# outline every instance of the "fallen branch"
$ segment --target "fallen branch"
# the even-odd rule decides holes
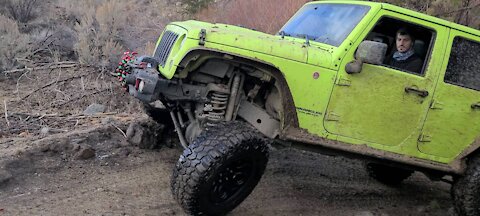
[[[51,66],[45,66],[29,68],[28,67],[21,69],[17,69],[5,71],[2,72],[6,74],[7,74],[11,73],[27,71],[41,70],[48,69],[68,68],[79,66],[78,65],[78,63],[74,63],[76,64],[59,65]]]
[[[62,106],[69,103],[79,100],[85,97],[93,95],[104,92],[110,89],[104,89],[99,91],[98,91],[88,94],[83,95],[78,97],[73,98],[69,100],[59,104],[50,106],[51,107],[55,107],[53,108],[57,107]]]
[[[7,125],[8,126],[10,126],[10,123],[8,119],[7,106],[6,100],[4,100],[4,105],[5,109],[4,107],[5,115],[5,117]]]
[[[92,118],[99,118],[104,117],[110,115],[115,115],[119,113],[116,112],[110,112],[106,113],[99,113],[92,115],[82,115],[84,114],[70,116],[66,119],[75,119]]]
[[[61,115],[57,114],[59,113],[46,114],[48,113],[41,114],[43,113],[33,113],[15,112],[10,112],[10,115],[22,116],[26,116],[32,118],[36,118],[53,117],[63,117],[67,116],[65,114]]]
[[[16,88],[16,89],[14,93],[18,93],[19,91],[19,85],[20,81],[24,75],[25,76],[28,78],[29,77],[25,75],[31,71],[26,71],[28,72],[22,73],[22,75],[17,79]]]
[[[44,114],[37,119],[40,120],[45,117],[53,117],[59,115],[55,113],[53,114]]]
[[[115,112],[98,113],[93,115],[75,114],[76,115],[62,114],[55,113],[47,114],[43,114],[35,113],[37,114],[29,113],[25,113],[21,112],[23,113],[10,113],[10,115],[16,115],[27,116],[31,118],[37,118],[37,120],[44,118],[62,118],[71,119],[90,118],[98,118],[111,115],[115,115],[119,113]]]
[[[117,126],[115,124],[111,123],[111,125],[115,127],[116,129],[120,131],[125,138],[127,138],[127,136],[125,132],[122,131],[124,130],[122,130]]]
[[[38,91],[48,87],[54,84],[59,82],[63,82],[78,78],[83,77],[81,76],[73,76],[75,77],[71,77],[61,80],[56,80],[49,83],[43,86],[32,91],[20,99],[22,100],[26,99],[28,97],[32,94]]]

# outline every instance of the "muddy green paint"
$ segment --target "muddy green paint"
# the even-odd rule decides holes
[[[480,110],[471,108],[472,104],[480,103],[480,92],[475,90],[465,88],[444,82],[443,76],[447,67],[453,41],[456,37],[460,37],[474,41],[480,42],[480,37],[469,34],[456,30],[452,30],[448,41],[446,54],[440,71],[441,71],[432,104],[428,113],[423,130],[424,140],[418,142],[419,151],[429,154],[435,155],[440,157],[449,158],[457,156],[462,150],[466,148],[479,137],[480,125]]]
[[[288,83],[296,107],[300,127],[315,135],[356,145],[367,145],[373,148],[442,163],[448,163],[452,161],[480,135],[480,111],[472,111],[469,104],[480,101],[480,92],[444,83],[443,79],[452,40],[456,34],[479,42],[480,31],[459,25],[423,14],[387,4],[357,1],[321,1],[307,4],[358,4],[370,6],[369,11],[339,47],[311,41],[308,46],[303,39],[273,35],[231,25],[206,23],[198,21],[175,22],[168,25],[164,31],[173,31],[180,35],[166,62],[165,67],[159,67],[160,74],[169,79],[175,76],[180,62],[187,53],[196,49],[208,49],[252,59],[272,65],[280,70]],[[351,75],[346,73],[344,69],[346,64],[354,59],[354,52],[381,17],[390,17],[423,26],[435,32],[433,48],[429,55],[427,68],[422,76],[410,74],[382,66],[365,64],[361,73]],[[405,87],[413,87],[428,91],[429,95],[425,98],[405,91]],[[203,28],[206,32],[205,46],[199,45],[199,34]],[[318,78],[312,77],[315,72],[319,74]]]

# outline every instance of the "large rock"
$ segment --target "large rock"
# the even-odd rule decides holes
[[[80,149],[75,156],[75,159],[82,160],[90,159],[91,158],[95,157],[95,149],[89,146],[84,146],[80,148]]]
[[[165,126],[154,121],[150,119],[147,120],[136,122],[131,123],[127,129],[126,133],[127,137],[127,141],[131,144],[139,147],[145,149],[153,149],[158,148],[161,141],[163,132],[165,128]]]

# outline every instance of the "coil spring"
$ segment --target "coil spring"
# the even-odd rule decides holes
[[[206,104],[205,109],[208,113],[206,115],[207,122],[207,126],[213,126],[217,124],[219,122],[224,120],[229,96],[228,94],[217,92],[213,92],[211,95],[211,104]]]

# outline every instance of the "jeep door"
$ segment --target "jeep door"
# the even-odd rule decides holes
[[[472,150],[480,145],[479,135],[480,129],[480,54],[478,53],[480,49],[480,37],[460,31],[452,30],[449,38],[444,62],[441,71],[442,71],[432,103],[430,107],[422,133],[418,140],[418,149],[424,153],[441,157],[446,159],[452,159],[458,155],[466,148],[472,144]]]
[[[448,32],[447,28],[424,20],[386,10],[381,10],[353,44],[342,61],[331,96],[324,121],[325,128],[330,133],[338,135],[338,139],[352,143],[367,144],[381,148],[385,146],[395,146],[405,143],[410,143],[410,148],[397,148],[397,151],[405,151],[401,149],[416,149],[416,140],[418,136],[431,101],[436,81],[440,68],[439,63],[442,59]],[[376,36],[383,36],[388,39],[387,44],[393,52],[395,48],[395,32],[402,24],[417,29],[424,30],[431,35],[430,42],[426,44],[427,49],[423,62],[423,70],[419,73],[414,73],[383,65],[363,64],[362,71],[356,74],[346,74],[345,65],[353,60],[355,51],[363,40],[372,40]],[[387,30],[382,32],[382,28]]]

